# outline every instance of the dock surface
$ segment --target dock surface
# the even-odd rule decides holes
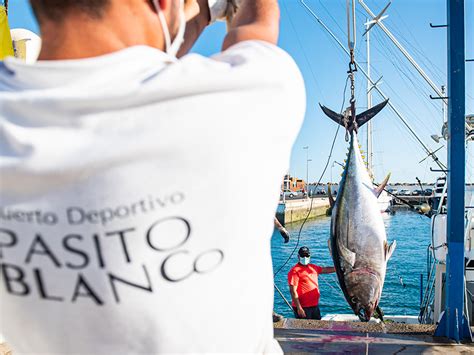
[[[286,354],[315,353],[346,354],[474,354],[474,344],[457,344],[442,338],[435,338],[433,334],[435,329],[434,325],[407,324],[393,323],[373,323],[285,319],[275,325],[275,336]]]

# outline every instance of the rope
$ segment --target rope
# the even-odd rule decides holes
[[[291,259],[299,245],[302,230],[310,215],[312,210],[313,204],[313,198],[311,198],[310,208],[303,222],[300,227],[297,238],[297,242],[295,246],[290,255],[282,266],[274,273],[274,277],[283,269]],[[330,162],[335,144],[338,134],[339,130],[341,126],[338,125],[331,147],[329,155],[326,164],[320,177],[317,183],[316,188],[320,183],[327,169]],[[347,86],[349,78],[348,76],[345,85],[343,95],[343,102],[341,108],[341,112],[342,114],[345,103],[345,98]]]
[[[333,286],[327,281],[323,278],[320,279],[323,281],[323,282],[337,293],[339,294],[338,290],[342,292],[342,289],[340,287],[338,282],[333,278],[332,279],[332,280],[338,287],[339,288],[337,289]],[[319,281],[319,276],[318,279]]]
[[[291,310],[293,313],[293,308],[286,298],[285,298],[283,294],[280,290],[276,285],[274,282],[274,286],[275,288],[278,292],[282,298]]]
[[[443,243],[435,247],[431,246],[429,248],[433,251],[437,250],[443,247],[447,247],[448,245],[447,243]]]

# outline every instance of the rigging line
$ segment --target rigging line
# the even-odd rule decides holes
[[[315,86],[319,91],[324,100],[324,93],[321,88],[320,88],[314,72],[308,57],[305,51],[300,38],[292,20],[290,13],[288,9],[285,1],[283,1],[283,4],[285,8],[286,13],[289,19],[291,26],[296,37],[301,51],[302,52],[308,67],[310,70],[312,78],[314,82]]]
[[[323,4],[321,0],[319,0],[320,5],[321,5],[331,18],[338,28],[342,34],[345,34],[345,32],[339,24],[339,20],[338,22],[329,11],[325,5]]]
[[[385,53],[376,48],[378,52],[379,52],[387,58],[398,71],[401,79],[403,80],[400,73],[404,75],[407,80],[411,82],[414,88],[421,92],[427,91],[424,85],[420,84],[421,80],[422,79],[417,76],[409,69],[404,70],[403,66],[407,67],[408,66],[405,62],[401,60],[401,54],[397,52],[393,52],[393,49],[387,43],[387,39],[375,36],[376,41],[380,43],[382,46],[387,48],[391,55],[389,56]],[[431,99],[428,103],[439,112],[440,107],[437,107],[435,103]],[[428,100],[428,94],[424,95],[425,101],[421,101],[425,107],[429,107],[426,104],[426,100]],[[405,72],[408,72],[414,79],[418,84],[416,84],[410,76]],[[395,60],[398,62],[396,64]],[[384,43],[380,42],[383,41]]]
[[[422,87],[419,82],[416,82],[410,75],[410,73],[413,77],[413,73],[409,72],[408,73],[401,67],[396,66],[396,67],[402,75],[399,77],[403,78],[404,76],[408,82],[413,86],[411,91],[426,99],[418,101],[423,105],[427,111],[433,113],[433,109],[435,109],[438,115],[428,115],[432,117],[432,121],[441,127],[442,123],[442,117],[441,112],[439,112],[438,108],[433,101],[428,102],[431,103],[428,105],[427,101],[428,96],[428,92],[426,92],[426,88]],[[419,123],[422,123],[425,129],[429,130],[429,129],[433,127],[427,125],[424,119]],[[435,118],[438,117],[438,119]]]
[[[398,93],[398,91],[394,90],[391,85],[387,81],[387,86],[393,91],[392,95],[396,96],[405,107],[406,110],[410,112],[413,117],[424,127],[429,130],[431,127],[426,126],[425,122],[418,119],[418,115],[407,105]],[[375,49],[378,51],[388,59],[396,69],[401,79],[403,80],[403,76],[401,74],[405,75],[408,80],[411,81],[414,86],[416,86],[411,79],[405,72],[401,67],[399,67],[397,63],[393,62],[392,57],[397,55],[392,52],[392,56],[388,56],[388,55],[382,52],[377,48]],[[438,114],[440,109],[432,103],[430,102],[432,106],[436,109],[436,113]],[[425,101],[423,101],[423,105],[428,108]],[[380,43],[379,38],[375,37],[378,42]],[[420,88],[419,91],[424,91],[425,89]],[[379,71],[374,68],[376,73]],[[438,124],[440,122],[434,121]],[[381,43],[382,47],[384,45]]]
[[[392,60],[392,62],[411,84],[412,84],[414,93],[417,94],[418,92],[424,94],[420,96],[424,99],[420,100],[426,109],[432,113],[433,113],[433,108],[440,117],[441,117],[440,113],[441,109],[434,101],[429,99],[428,96],[429,92],[421,78],[408,68],[408,64],[400,60],[400,55],[393,58],[398,62],[397,66]],[[436,115],[433,116],[433,121],[440,125],[440,121],[436,120]]]
[[[302,230],[310,215],[312,210],[314,198],[312,196],[309,210],[303,222],[300,227],[297,238],[297,242],[295,246],[290,255],[282,266],[274,273],[274,277],[283,269],[291,259],[299,245]],[[332,143],[329,155],[326,164],[320,177],[316,185],[316,189],[318,187],[321,181],[324,176],[329,164],[332,157],[333,152],[336,140],[341,126],[338,124]],[[343,93],[343,100],[340,111],[342,115],[344,109],[346,92],[349,80],[349,76],[347,76]]]
[[[322,280],[323,282],[324,283],[328,286],[338,294],[340,295],[342,292],[342,290],[337,282],[336,283],[334,278],[331,279],[333,280],[338,287],[338,289],[337,289],[328,282],[323,276],[323,278],[319,278],[318,276],[318,280]],[[338,292],[340,291],[341,293]]]
[[[410,113],[406,116],[412,117],[413,121],[414,120],[423,126],[424,126],[424,122],[423,122],[418,118],[418,114],[414,112],[411,108],[398,93],[387,81],[386,85],[388,89],[387,92],[390,93],[389,97],[394,97],[398,99],[397,103],[398,102],[399,102],[401,107],[403,107],[404,111]]]
[[[398,17],[408,30],[407,31],[415,43],[413,46],[408,40],[404,38],[400,31],[395,28],[398,36],[405,42],[404,44],[410,47],[413,51],[417,52],[420,56],[424,57],[430,65],[426,65],[426,63],[423,65],[428,68],[431,72],[433,68],[438,70],[439,74],[443,77],[438,78],[441,83],[445,80],[446,75],[442,69],[441,69],[426,56],[419,48],[423,48],[422,47],[413,34],[409,27],[403,19],[396,9],[396,7],[392,7],[392,11],[395,12]],[[391,26],[396,27],[395,23],[398,21],[391,21]],[[434,71],[431,75],[436,74]]]
[[[414,120],[423,126],[426,127],[425,122],[420,120],[418,117],[419,117],[419,112],[415,113],[411,106],[406,103],[402,97],[398,94],[399,90],[395,90],[388,81],[387,83],[386,81],[386,85],[389,90],[387,91],[391,93],[390,96],[392,97],[396,97],[403,108],[404,108],[405,112],[407,112],[412,116]],[[436,112],[435,116],[436,116],[440,115],[440,112]],[[433,127],[429,127],[428,132],[431,128]],[[435,123],[438,124],[438,122]],[[378,72],[377,70],[376,73]]]

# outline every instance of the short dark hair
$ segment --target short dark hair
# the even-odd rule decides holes
[[[304,246],[299,249],[298,254],[301,257],[310,257],[310,251],[308,247]]]
[[[61,21],[69,12],[74,11],[81,12],[95,19],[101,19],[111,0],[30,0],[34,12],[38,20],[46,19],[57,22]]]

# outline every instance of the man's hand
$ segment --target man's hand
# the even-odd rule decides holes
[[[184,7],[185,14],[186,18],[187,23],[188,22],[197,16],[198,16],[201,10],[198,0],[185,0]]]
[[[304,318],[306,318],[306,314],[304,310],[300,305],[298,308],[297,306],[297,312],[299,317]]]
[[[298,294],[297,293],[297,287],[294,285],[289,285],[290,291],[291,296],[293,301],[296,306],[297,313],[299,317],[304,318],[306,318],[306,314],[300,303]]]

